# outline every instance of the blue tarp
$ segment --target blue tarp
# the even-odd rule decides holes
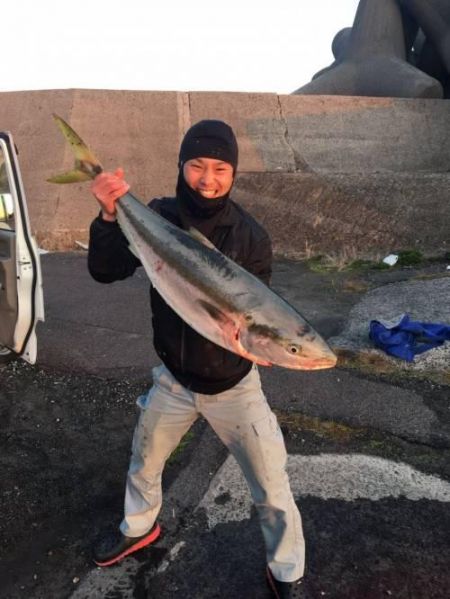
[[[392,325],[388,325],[376,320],[370,321],[370,328],[369,337],[377,347],[391,355],[410,362],[414,361],[414,356],[436,347],[441,346],[445,341],[450,340],[450,325],[439,323],[429,323],[414,321],[410,320],[409,314],[404,314],[396,324]]]

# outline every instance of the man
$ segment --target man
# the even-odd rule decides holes
[[[304,543],[300,516],[291,493],[285,469],[286,452],[281,432],[263,394],[256,365],[214,344],[190,328],[164,301],[152,286],[150,295],[153,318],[154,345],[162,364],[153,370],[153,385],[147,395],[138,399],[140,414],[134,434],[132,454],[126,485],[124,518],[116,538],[110,543],[102,543],[95,552],[94,559],[98,566],[108,566],[155,541],[160,533],[157,517],[161,507],[161,476],[165,462],[180,440],[200,414],[206,419],[237,460],[247,480],[259,516],[267,553],[267,576],[275,597],[304,597]],[[205,120],[192,126],[183,139],[179,154],[179,172],[175,198],[154,199],[148,206],[179,227],[197,229],[221,251],[266,283],[270,280],[272,255],[270,239],[264,229],[243,209],[231,200],[230,195],[238,164],[238,145],[232,129],[223,121]],[[123,177],[123,171],[119,169],[114,173],[101,173],[94,181],[91,190],[101,205],[101,214],[92,222],[88,262],[90,274],[98,281],[107,283],[131,276],[140,263],[128,248],[128,244],[116,221],[115,202],[130,189]]]

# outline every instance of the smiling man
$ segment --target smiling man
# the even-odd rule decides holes
[[[94,552],[94,562],[100,566],[109,566],[155,541],[160,533],[157,517],[162,505],[161,477],[166,460],[195,420],[202,414],[236,459],[245,475],[259,516],[266,547],[267,577],[274,596],[280,598],[305,598],[306,590],[303,582],[304,564],[304,543],[300,515],[293,499],[285,469],[286,452],[281,431],[262,391],[257,367],[249,361],[214,344],[189,327],[164,301],[155,289],[150,287],[154,347],[163,364],[153,370],[153,386],[147,394],[138,399],[139,416],[134,435],[132,452],[126,487],[124,517],[116,536],[102,540]],[[205,120],[192,126],[183,139],[179,154],[179,171],[175,198],[154,199],[148,206],[179,227],[197,229],[221,251],[266,283],[270,282],[272,255],[271,244],[268,234],[248,213],[230,198],[238,162],[238,145],[232,129],[223,121]],[[101,205],[101,215],[92,223],[88,259],[90,273],[99,282],[108,283],[131,276],[140,263],[131,251],[116,221],[115,202],[130,189],[120,168],[114,173],[102,173],[94,180],[92,191]]]
[[[231,164],[223,161],[210,158],[194,158],[186,162],[183,166],[183,173],[185,181],[190,188],[196,191],[203,197],[207,199],[216,199],[220,197],[224,197],[230,191],[233,181],[234,172]]]

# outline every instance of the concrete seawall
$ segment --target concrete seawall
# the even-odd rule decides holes
[[[48,249],[75,249],[75,240],[86,241],[90,222],[99,209],[91,198],[88,183],[59,186],[46,183],[46,176],[71,168],[72,154],[50,117],[53,111],[67,120],[92,148],[107,169],[123,166],[135,194],[143,199],[173,194],[177,171],[177,152],[181,138],[188,127],[201,118],[222,118],[236,130],[240,147],[239,175],[233,195],[260,220],[273,236],[275,252],[292,257],[328,253],[368,256],[400,249],[418,248],[429,254],[450,250],[450,102],[446,100],[413,100],[324,96],[280,96],[272,94],[151,92],[76,90],[0,93],[0,129],[12,131],[17,144],[33,230],[41,246]]]

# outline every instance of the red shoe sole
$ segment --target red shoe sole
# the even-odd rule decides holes
[[[144,537],[137,543],[131,546],[127,549],[112,559],[104,562],[99,562],[94,560],[94,563],[99,566],[103,567],[112,565],[118,562],[127,556],[147,546],[156,540],[160,536],[161,530],[158,523],[153,531],[148,535]]]

